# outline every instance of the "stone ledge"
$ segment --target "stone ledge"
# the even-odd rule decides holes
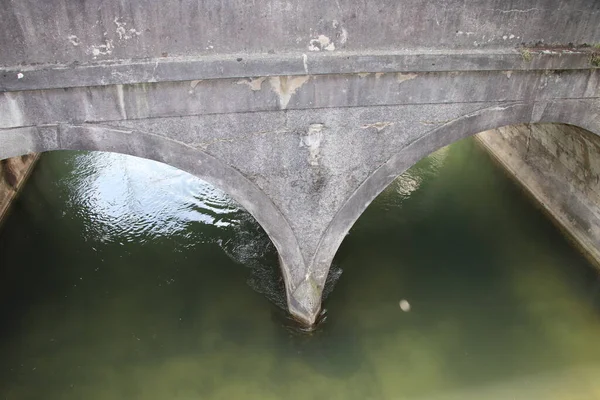
[[[0,92],[145,83],[168,82],[251,77],[339,74],[426,72],[503,71],[538,70],[577,70],[594,68],[590,65],[591,49],[516,49],[490,50],[438,50],[384,51],[270,54],[227,54],[205,57],[176,58],[170,57],[141,60],[125,60],[118,62],[104,62],[70,65],[37,65],[0,68]]]

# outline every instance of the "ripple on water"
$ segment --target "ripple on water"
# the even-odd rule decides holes
[[[239,223],[240,207],[223,192],[178,169],[149,160],[113,153],[90,152],[81,154],[68,160],[72,164],[69,173],[59,182],[70,196],[66,202],[65,215],[75,215],[85,221],[84,234],[88,239],[109,242],[135,241],[148,242],[160,237],[166,237],[186,232],[190,224],[197,222],[224,228]]]

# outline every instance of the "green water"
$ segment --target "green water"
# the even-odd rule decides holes
[[[312,336],[294,332],[280,307],[282,296],[275,249],[255,221],[219,191],[178,170],[146,160],[106,153],[53,152],[43,156],[0,233],[0,400],[27,399],[405,399],[464,400],[600,399],[600,275],[522,192],[469,139],[442,150],[424,160],[394,182],[365,212],[342,244],[335,261],[336,276],[343,271],[325,304],[329,317]],[[398,306],[401,299],[411,305],[407,313]]]

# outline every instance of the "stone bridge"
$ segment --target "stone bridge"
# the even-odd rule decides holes
[[[600,2],[593,0],[434,0],[304,1],[270,0],[188,0],[153,2],[138,0],[4,0],[0,13],[0,158],[59,149],[96,150],[118,152],[158,160],[191,173],[227,192],[256,218],[270,236],[279,253],[290,313],[306,324],[313,324],[321,306],[321,294],[332,259],[349,229],[373,199],[402,172],[436,149],[478,132],[513,124],[546,122],[572,124],[600,134]]]

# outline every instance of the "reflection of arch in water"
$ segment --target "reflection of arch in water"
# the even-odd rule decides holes
[[[559,123],[577,126],[600,136],[600,108],[594,101],[578,100],[561,101],[545,103],[541,112],[535,108],[539,105],[524,103],[513,103],[506,106],[495,106],[480,110],[444,124],[411,143],[393,156],[362,183],[339,210],[323,235],[316,252],[313,264],[317,270],[324,268],[328,269],[343,239],[360,216],[373,200],[399,176],[420,160],[441,148],[459,140],[478,133],[506,126],[528,123]]]
[[[135,130],[125,130],[99,125],[53,125],[53,126],[6,129],[0,132],[0,159],[8,158],[30,153],[57,150],[80,150],[113,152],[131,155],[161,162],[190,173],[224,191],[250,213],[263,228],[277,249],[281,262],[283,277],[289,292],[294,290],[294,282],[300,281],[292,274],[303,271],[303,265],[298,265],[303,259],[294,235],[287,221],[264,192],[234,168],[196,148],[159,136]]]

